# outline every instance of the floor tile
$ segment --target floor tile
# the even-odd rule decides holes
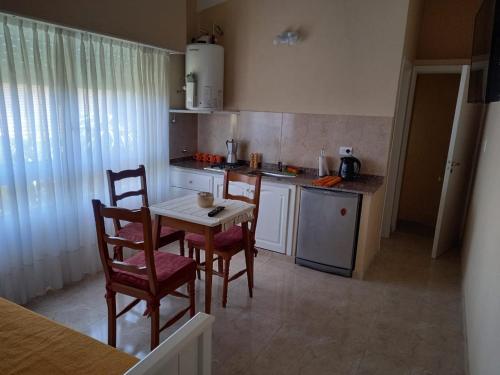
[[[427,237],[415,234],[396,233],[391,240],[384,240],[380,251],[363,281],[324,273],[295,265],[292,258],[262,250],[255,260],[255,281],[254,298],[249,298],[246,277],[230,282],[227,308],[221,308],[222,284],[220,278],[214,277],[213,296],[213,314],[216,318],[213,333],[213,374],[296,374],[397,375],[464,374],[464,341],[462,329],[460,257],[453,253],[446,254],[434,261],[430,256],[432,241]],[[104,278],[102,273],[88,277],[83,281],[35,299],[26,306],[31,309],[104,342],[107,338],[107,314],[104,296]],[[149,352],[149,320],[142,316],[145,306],[141,303],[118,321],[118,348],[141,358]],[[184,305],[186,300],[168,297],[162,301],[160,312],[163,322]],[[196,282],[197,311],[203,310],[204,289],[203,282]],[[244,267],[244,257],[238,254],[230,266],[235,272]],[[187,320],[182,320],[160,334],[163,341]],[[131,298],[120,296],[117,302],[123,308]],[[176,251],[173,247],[166,251]]]

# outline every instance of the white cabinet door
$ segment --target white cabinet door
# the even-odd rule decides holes
[[[281,186],[273,184],[268,184],[262,183],[261,190],[259,212],[256,235],[256,246],[266,249],[282,253],[287,253],[287,249],[288,231],[293,229],[289,225],[291,188],[285,185]]]
[[[223,195],[223,184],[224,178],[222,177],[216,176],[218,177],[214,177],[214,182],[213,193],[215,198],[218,199],[222,199]]]
[[[294,214],[295,200],[294,201],[295,186],[269,183],[262,182],[261,190],[259,212],[256,235],[256,246],[265,249],[291,255],[292,251]],[[239,182],[231,182],[229,188],[230,194],[253,197],[253,193],[249,185]],[[217,176],[214,179],[213,193],[216,198],[222,198],[223,190],[223,177]]]
[[[229,193],[233,195],[246,196],[251,196],[250,189],[250,185],[240,182],[230,182],[229,189]],[[224,178],[218,176],[214,178],[214,184],[213,193],[215,198],[222,199],[223,195],[223,184]]]

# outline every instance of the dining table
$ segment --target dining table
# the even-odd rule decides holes
[[[217,234],[230,228],[234,225],[242,225],[244,251],[248,261],[250,281],[253,285],[253,252],[251,248],[251,244],[248,224],[253,218],[254,204],[232,199],[215,199],[213,207],[203,208],[198,205],[198,196],[194,194],[172,199],[156,204],[150,205],[150,211],[154,215],[153,232],[153,238],[156,249],[159,240],[161,225],[192,233],[203,235],[205,240],[205,313],[210,314],[211,310],[212,285],[214,252],[214,238]],[[225,208],[213,217],[208,216],[209,212],[220,206]]]

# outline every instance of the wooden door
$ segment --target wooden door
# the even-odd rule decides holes
[[[481,122],[483,106],[479,104],[473,104],[467,103],[469,74],[469,66],[463,66],[455,114],[450,143],[438,214],[432,252],[432,257],[435,258],[458,244],[461,236],[470,187],[470,180],[474,166],[474,158]]]

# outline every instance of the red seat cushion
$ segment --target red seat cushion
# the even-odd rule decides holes
[[[223,232],[217,233],[214,237],[214,245],[215,249],[219,250],[223,250],[227,248],[231,248],[239,245],[243,246],[243,233],[241,227],[235,225],[228,230]],[[195,247],[200,248],[205,248],[205,237],[202,235],[190,233],[186,235],[186,240]]]
[[[154,251],[155,267],[160,290],[167,288],[175,288],[195,278],[196,265],[195,261],[189,258],[169,253],[158,251]],[[115,269],[112,278],[114,281],[145,290],[149,290],[149,283],[147,275],[139,275],[129,272]],[[145,252],[143,251],[125,260],[125,263],[138,266],[145,266]]]
[[[129,223],[121,228],[118,232],[117,235],[126,239],[132,241],[136,242],[143,241],[143,227],[142,223]],[[165,237],[179,231],[166,226],[162,226],[161,229],[160,238]]]

